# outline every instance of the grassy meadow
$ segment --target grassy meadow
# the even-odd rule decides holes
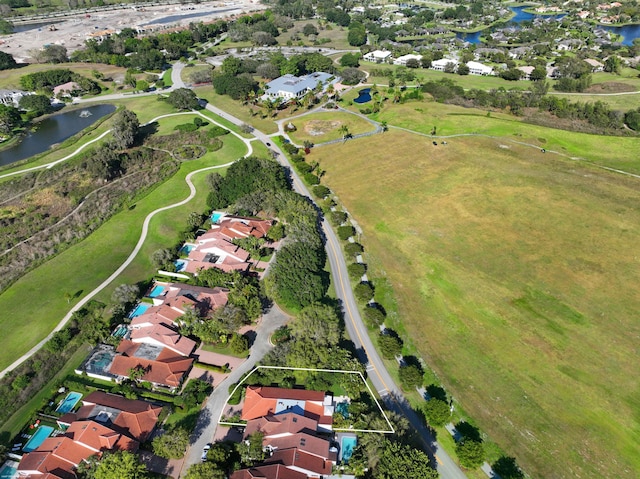
[[[376,128],[370,123],[358,116],[343,112],[323,111],[322,112],[314,113],[296,118],[292,118],[291,122],[296,126],[297,130],[288,134],[296,144],[301,145],[306,141],[310,141],[313,143],[320,143],[343,138],[343,132],[339,130],[342,126],[346,126],[351,134],[359,134],[372,131]]]
[[[640,181],[510,141],[544,137],[549,148],[564,137],[568,150],[586,153],[596,145],[617,150],[617,162],[640,169],[637,156],[617,144],[627,139],[582,136],[524,125],[502,119],[489,120],[463,116],[440,121],[437,133],[477,128],[505,138],[457,137],[435,147],[427,137],[393,129],[384,134],[315,149],[309,160],[319,161],[326,173],[324,182],[333,189],[363,229],[365,249],[384,272],[383,288],[393,287],[401,325],[393,324],[417,349],[476,423],[533,477],[633,477],[640,468],[640,389],[636,374],[637,340],[640,330],[635,315],[640,306],[636,285],[640,279],[640,264],[634,254],[640,239]],[[417,128],[420,123],[407,105],[382,113],[389,122]],[[443,105],[429,104],[429,115],[436,115]]]
[[[79,300],[101,283],[126,259],[138,241],[143,221],[147,214],[159,207],[179,201],[189,195],[189,190],[184,180],[187,174],[197,169],[226,163],[246,154],[246,146],[233,135],[226,135],[223,139],[224,146],[219,150],[208,154],[197,160],[183,162],[178,172],[128,209],[118,213],[87,238],[25,275],[0,295],[0,310],[10,312],[0,317],[0,327],[13,333],[0,340],[0,369],[4,368],[46,336],[68,311],[70,306],[64,297],[65,293],[77,294],[75,301]],[[114,288],[123,283],[135,283],[153,274],[150,256],[157,249],[173,245],[186,225],[186,218],[191,211],[204,211],[206,196],[205,180],[207,171],[194,177],[198,193],[188,204],[160,213],[153,218],[145,244],[133,263],[95,299],[108,301]],[[191,117],[186,115],[177,117],[182,122],[190,121]],[[176,121],[170,117],[171,124]]]

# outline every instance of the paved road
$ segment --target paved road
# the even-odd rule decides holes
[[[406,401],[402,392],[395,384],[371,341],[359,312],[351,286],[344,257],[339,242],[326,218],[321,224],[326,238],[326,248],[331,268],[337,296],[343,303],[347,331],[357,350],[361,352],[360,359],[366,366],[368,375],[386,407],[406,417],[422,439],[426,450],[431,456],[441,476],[445,479],[466,479],[465,475],[449,455],[441,448],[432,435]],[[280,162],[290,169],[294,188],[298,193],[311,197],[308,190],[286,159],[285,155],[273,142],[271,148],[279,153],[278,157]],[[207,109],[238,125],[242,124],[242,121],[208,103]],[[269,135],[255,129],[252,134],[263,143],[272,142]],[[189,456],[196,455],[192,450]],[[202,447],[207,442],[203,440]]]
[[[275,305],[263,316],[260,324],[256,330],[257,336],[251,348],[249,358],[237,368],[222,382],[216,387],[206,403],[199,416],[196,428],[192,435],[190,447],[180,476],[182,477],[189,465],[201,462],[201,457],[204,445],[212,441],[217,425],[229,395],[228,388],[235,383],[246,373],[252,370],[256,365],[272,347],[269,339],[272,333],[287,322],[290,318]]]

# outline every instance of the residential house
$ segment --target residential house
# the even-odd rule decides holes
[[[526,55],[532,51],[532,47],[524,46],[520,47],[517,47],[509,50],[508,54],[510,58],[516,59],[521,58]]]
[[[28,92],[19,90],[5,89],[0,89],[0,104],[7,106],[10,106],[18,108],[20,99],[24,96],[32,94]]]
[[[600,72],[604,71],[604,64],[594,59],[589,58],[584,60],[585,62],[589,64],[593,73]]]
[[[107,426],[116,431],[123,433],[141,443],[147,440],[156,426],[162,407],[145,401],[128,399],[121,396],[100,391],[94,391],[82,399],[82,406],[75,412],[67,413],[57,420],[58,425],[65,429],[77,421],[92,420]]]
[[[433,61],[430,68],[434,70],[440,71],[444,71],[447,69],[447,65],[451,64],[453,65],[453,69],[454,71],[457,67],[459,63],[457,60],[447,58],[443,58],[438,60]]]
[[[517,66],[516,68],[521,71],[523,72],[523,79],[528,80],[530,80],[530,76],[533,71],[534,71],[535,67],[531,66]]]
[[[230,479],[307,479],[307,475],[303,473],[291,469],[281,464],[272,464],[268,465],[264,465],[236,471],[231,474]]]
[[[120,381],[128,379],[132,371],[138,368],[142,368],[143,374],[139,379],[150,383],[155,387],[160,387],[174,391],[179,388],[185,376],[191,369],[194,359],[187,357],[173,349],[149,343],[136,343],[130,340],[123,339],[117,349],[108,372]]]
[[[332,431],[333,398],[320,391],[315,391],[258,386],[248,386],[246,390],[245,399],[241,419],[248,421],[254,419],[270,415],[275,415],[285,412],[293,412],[317,421],[317,429],[325,431]]]
[[[225,215],[216,223],[212,224],[209,233],[221,232],[223,238],[229,241],[236,239],[240,239],[252,236],[257,238],[261,238],[265,236],[273,224],[272,220],[262,220],[229,215]]]
[[[388,62],[391,58],[392,52],[385,50],[374,50],[364,55],[363,58],[365,61],[377,63],[384,63]]]
[[[59,85],[53,88],[53,96],[57,97],[60,96],[70,96],[71,92],[75,91],[80,89],[80,86],[75,82],[72,81]]]
[[[196,241],[196,245],[189,253],[187,259],[184,263],[183,271],[197,275],[200,270],[204,270],[215,267],[226,272],[237,271],[243,273],[247,272],[251,264],[249,262],[250,255],[248,252],[224,238],[218,231],[213,233],[202,235]]]
[[[469,69],[469,74],[474,75],[480,75],[484,76],[493,75],[493,68],[478,62],[470,61],[466,64]]]
[[[266,90],[263,98],[274,99],[282,99],[286,101],[302,97],[309,92],[313,90],[320,84],[323,88],[335,78],[333,75],[323,72],[315,72],[301,77],[297,77],[291,74],[287,74],[273,80],[266,84]]]
[[[394,60],[392,64],[406,66],[407,62],[410,60],[415,60],[419,62],[421,61],[422,57],[422,55],[412,54],[408,54],[399,57]]]

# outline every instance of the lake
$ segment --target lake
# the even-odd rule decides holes
[[[14,33],[24,32],[37,29],[40,31],[48,31],[48,27],[51,25],[59,25],[64,22],[62,21],[53,21],[38,23],[15,25],[14,24],[13,29]]]
[[[192,13],[178,14],[160,18],[152,20],[141,25],[144,26],[159,24],[164,24],[171,23],[191,18],[195,18],[212,14],[213,13],[222,13],[234,11],[239,9],[238,7],[226,8],[209,10],[198,12]]]
[[[0,166],[7,165],[30,157],[48,150],[51,146],[60,143],[91,125],[104,116],[115,111],[116,106],[108,104],[102,104],[56,114],[38,123],[37,129],[28,133],[20,143],[0,152]],[[90,115],[82,114],[89,111]]]
[[[633,40],[640,37],[640,24],[633,24],[631,25],[626,25],[617,27],[608,25],[603,27],[606,30],[612,33],[619,34],[623,36],[622,44],[628,46],[633,45]]]

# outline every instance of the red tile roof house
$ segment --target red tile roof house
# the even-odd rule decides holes
[[[76,478],[75,471],[79,463],[92,456],[107,450],[125,450],[133,452],[137,451],[139,442],[131,438],[95,421],[75,421],[67,430],[64,435],[47,438],[35,451],[25,455],[18,466],[18,473],[20,478]]]
[[[318,430],[327,431],[332,431],[332,418],[334,410],[332,397],[320,391],[315,391],[258,386],[247,386],[241,419],[248,421],[254,419],[287,411],[296,412],[301,415],[314,419],[318,422]]]
[[[185,267],[183,271],[196,275],[201,270],[215,267],[226,272],[237,271],[245,273],[252,264],[248,262],[250,254],[238,246],[223,238],[221,232],[209,232],[197,238],[197,244],[189,253],[187,258]]]
[[[230,476],[230,479],[291,479],[307,479],[307,475],[303,473],[290,469],[283,465],[279,464],[273,464],[269,465],[264,465],[236,471]]]
[[[191,369],[194,359],[183,355],[170,348],[145,343],[139,344],[124,338],[116,350],[117,354],[113,359],[109,372],[119,380],[128,379],[131,370],[141,366],[145,372],[140,380],[149,382],[155,387],[165,388],[175,392],[180,386],[184,377]]]
[[[226,216],[221,221],[211,226],[209,232],[219,232],[223,237],[229,241],[236,239],[245,238],[249,236],[253,236],[257,238],[261,238],[265,236],[271,227],[273,222],[269,220],[258,220],[249,218],[234,216]]]
[[[94,420],[102,424],[106,425],[127,435],[142,443],[150,436],[154,429],[161,411],[162,407],[145,401],[128,399],[121,396],[100,391],[94,391],[82,399],[82,406],[75,412],[65,414],[57,420],[60,427],[67,427],[79,420]]]

